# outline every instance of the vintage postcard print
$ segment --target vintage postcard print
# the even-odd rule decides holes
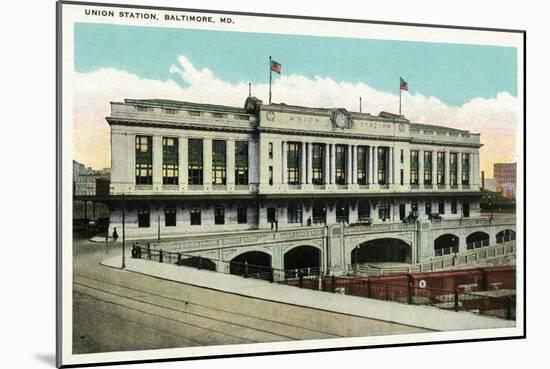
[[[524,336],[524,32],[312,18],[62,2],[58,4],[59,181],[58,266],[58,366],[255,354]]]

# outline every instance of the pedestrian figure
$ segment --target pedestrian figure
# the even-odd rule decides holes
[[[278,231],[278,220],[276,220],[275,223],[275,231]]]
[[[115,226],[113,232],[113,233],[112,237],[113,235],[113,239],[115,243],[116,242],[118,238],[118,234]]]
[[[273,231],[274,227],[274,223],[272,220],[271,225],[271,231]]]
[[[308,217],[307,224],[307,226],[311,226],[312,222],[311,217]]]

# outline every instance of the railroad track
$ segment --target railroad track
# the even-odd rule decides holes
[[[129,312],[137,313],[146,316],[165,328],[158,328],[165,333],[180,337],[190,345],[200,345],[228,343],[245,343],[322,338],[335,338],[344,336],[330,332],[294,324],[277,321],[254,314],[235,311],[195,301],[191,298],[185,299],[162,293],[151,292],[145,289],[75,273],[73,283],[75,292],[92,299],[102,305],[102,311],[122,318]],[[141,320],[132,322],[150,328],[156,327]],[[178,334],[182,330],[186,331],[192,338]]]

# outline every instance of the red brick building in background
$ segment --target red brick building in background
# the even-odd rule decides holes
[[[511,199],[516,199],[516,163],[494,163],[494,177],[496,184],[496,192],[501,193],[505,197]]]

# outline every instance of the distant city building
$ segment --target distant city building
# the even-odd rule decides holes
[[[511,199],[516,199],[516,163],[494,163],[494,177],[496,184],[496,192],[501,193],[505,197]]]
[[[496,180],[492,178],[485,178],[485,189],[491,191],[496,192]]]
[[[94,170],[90,167],[86,167],[86,166],[78,162],[73,160],[73,192],[75,196],[96,196],[96,180],[101,178],[109,180],[110,174],[110,168],[106,168],[102,170]]]

